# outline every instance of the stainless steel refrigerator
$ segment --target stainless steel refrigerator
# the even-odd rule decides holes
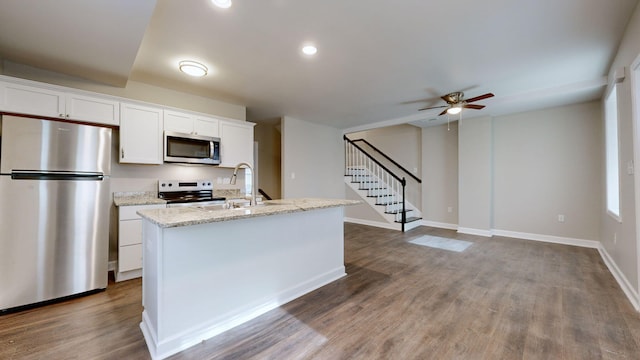
[[[108,279],[109,186],[111,137],[112,129],[89,125],[4,115],[0,120],[0,309],[4,312],[19,309],[24,306],[106,288]]]

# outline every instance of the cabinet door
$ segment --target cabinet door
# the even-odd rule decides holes
[[[121,108],[120,137],[120,154],[119,158],[121,163],[158,164],[163,164],[163,158],[162,151],[163,147],[162,135],[163,127],[163,116],[162,109],[153,107],[141,106],[136,104],[122,103]]]
[[[220,127],[221,151],[221,167],[235,167],[238,163],[243,162],[250,163],[253,167],[253,125],[231,122],[220,120]]]
[[[219,122],[217,119],[202,117],[195,117],[194,122],[194,133],[200,135],[216,137],[219,137]]]
[[[169,131],[173,131],[187,134],[191,134],[194,130],[193,129],[193,122],[194,120],[192,116],[188,114],[173,111],[169,110],[164,110],[164,130]]]
[[[10,83],[3,83],[3,98],[0,102],[3,111],[49,117],[62,118],[67,118],[65,110],[65,93],[46,89]]]
[[[142,268],[142,244],[138,244],[136,245],[124,246],[120,248],[119,252],[118,267],[118,271],[121,272],[140,269]]]
[[[120,102],[108,99],[104,99],[97,97],[93,97],[82,95],[67,93],[66,100],[66,113],[68,117],[72,119],[96,123],[111,125],[119,125],[120,119]]]

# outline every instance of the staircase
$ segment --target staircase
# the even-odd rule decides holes
[[[385,166],[362,148],[345,136],[345,183],[353,189],[367,204],[384,218],[391,227],[404,231],[420,226],[421,212],[406,199],[406,189],[407,183],[406,179],[393,173]]]

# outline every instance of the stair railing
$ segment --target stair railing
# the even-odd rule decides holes
[[[386,159],[412,178],[419,183],[423,182],[416,176],[394,160],[365,139],[356,139],[351,141],[354,143],[359,142],[363,142]]]
[[[401,230],[405,232],[406,214],[406,201],[405,197],[406,179],[397,175],[368,153],[353,141],[349,139],[344,134],[343,138],[345,142],[345,170],[351,168],[352,170],[359,169],[366,170],[364,174],[359,173],[355,175],[345,173],[345,175],[355,176],[356,180],[365,181],[365,176],[372,176],[386,184],[390,189],[392,194],[401,194],[402,209],[401,212]]]

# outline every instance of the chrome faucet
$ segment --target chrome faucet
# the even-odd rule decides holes
[[[237,164],[235,168],[232,176],[230,182],[231,186],[236,184],[238,170],[243,166],[251,171],[251,206],[255,206],[256,204],[256,190],[255,173],[251,165],[245,162],[244,162]]]

